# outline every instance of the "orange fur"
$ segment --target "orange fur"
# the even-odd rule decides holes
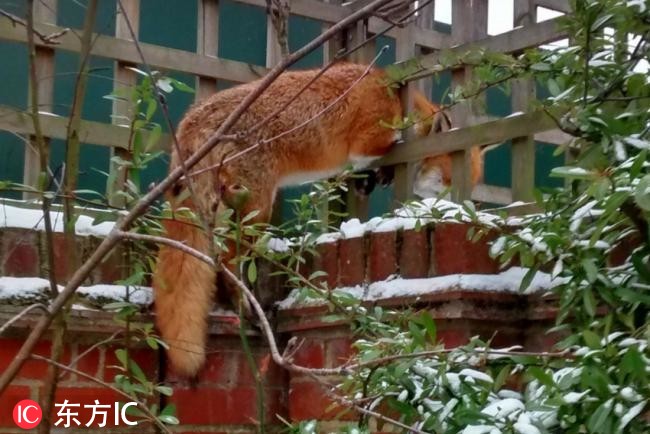
[[[275,193],[280,186],[314,180],[333,175],[351,163],[361,165],[388,152],[395,140],[395,131],[380,125],[380,121],[391,122],[404,116],[399,99],[387,90],[382,71],[375,70],[360,80],[340,102],[302,128],[257,148],[223,166],[220,170],[208,170],[194,177],[196,198],[183,199],[179,195],[184,186],[180,185],[168,197],[174,210],[184,206],[199,210],[212,221],[223,206],[220,196],[222,190],[242,186],[248,189],[250,196],[243,206],[243,216],[254,210],[260,211],[253,222],[265,222],[270,219]],[[214,270],[193,257],[166,246],[161,246],[153,281],[156,298],[157,326],[170,346],[168,353],[174,369],[181,375],[194,376],[204,363],[208,316],[217,284]],[[250,146],[260,138],[269,138],[289,130],[313,117],[346,91],[363,73],[367,66],[345,63],[334,66],[313,83],[291,104],[263,128],[259,134],[239,142],[226,142],[220,144],[193,169],[198,170],[218,164],[225,157]],[[230,113],[258,84],[253,82],[219,92],[192,107],[181,121],[177,132],[182,156],[173,151],[171,162],[172,170],[204,143]],[[294,93],[318,72],[313,70],[284,72],[243,115],[230,132],[245,131],[253,127],[290,99]],[[165,222],[166,235],[206,254],[211,241],[198,227],[181,221]],[[440,119],[434,117],[439,109],[419,94],[414,101],[424,120],[416,126],[420,134],[426,134]]]

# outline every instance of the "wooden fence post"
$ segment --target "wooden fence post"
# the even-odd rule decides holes
[[[128,175],[128,170],[124,167],[120,167],[111,161],[110,170],[113,180],[112,184],[107,186],[107,194],[109,199],[109,203],[114,206],[125,206],[125,201],[124,197],[115,194],[124,190]],[[121,88],[133,86],[137,83],[137,73],[127,68],[136,65],[131,63],[116,61],[114,68],[114,90]],[[123,2],[124,9],[135,34],[137,38],[139,33],[140,11],[140,0],[130,0]],[[112,122],[116,124],[124,124],[124,118],[130,115],[130,102],[113,100],[112,109],[113,117]],[[121,39],[132,40],[131,34],[124,16],[121,12],[119,5],[117,5],[116,24],[115,37]],[[130,144],[129,142],[128,149],[111,147],[111,160],[115,155],[127,161],[131,159]]]
[[[218,0],[199,0],[198,6],[197,25],[197,53],[204,56],[217,57],[218,49],[218,27],[219,23],[218,6]],[[214,77],[198,76],[196,79],[196,89],[195,100],[198,101],[207,97],[216,92],[217,88],[217,81]]]
[[[413,163],[402,163],[395,166],[394,189],[394,205],[398,206],[413,197],[413,186],[415,179],[416,165]],[[398,30],[396,41],[396,61],[405,61],[414,57],[417,53],[415,42],[415,24],[411,23]],[[400,97],[404,111],[404,117],[411,111],[413,106],[412,99],[412,93],[416,88],[417,84],[413,82],[409,82],[400,89]],[[409,128],[403,132],[403,140],[408,143],[413,137],[413,129]],[[414,8],[415,4],[411,4],[409,8]]]
[[[346,199],[347,211],[350,217],[356,217],[363,221],[367,220],[369,216],[369,197],[366,195],[357,194],[354,180],[348,182],[348,190]],[[369,35],[368,24],[368,20],[360,20],[348,30],[346,40],[346,48],[349,49],[363,43],[368,39]],[[348,60],[362,64],[369,64],[375,56],[375,44],[374,41],[364,45],[356,51],[348,56]]]
[[[512,200],[517,201],[532,201],[535,181],[535,145],[534,134],[521,137],[512,138]],[[532,79],[517,79],[512,81],[511,88],[512,108],[513,112],[519,111],[528,112],[531,101],[535,99],[535,85]],[[536,22],[536,6],[534,0],[514,0],[514,27],[521,26],[527,26]]]
[[[38,112],[53,112],[54,72],[54,58],[55,52],[53,48],[36,46],[35,51],[35,62],[37,77],[37,84],[39,100]],[[25,145],[24,160],[23,183],[33,187],[37,187],[40,170],[38,148],[35,141],[30,136],[29,145]],[[36,24],[41,23],[56,24],[58,0],[44,0],[34,2],[34,18]],[[32,199],[35,195],[28,193],[23,193],[23,199]],[[45,140],[49,147],[50,139],[46,137]],[[30,96],[27,101],[31,101]]]
[[[455,44],[467,43],[484,38],[487,34],[487,22],[488,0],[454,0],[452,4],[452,37]],[[472,193],[471,170],[471,154],[469,150],[452,153],[452,199],[457,202],[470,199]],[[478,107],[475,101],[467,101],[452,108],[452,120],[454,127],[460,128],[472,125],[476,123]],[[454,86],[461,85],[472,77],[472,67],[465,66],[452,71],[452,82]]]

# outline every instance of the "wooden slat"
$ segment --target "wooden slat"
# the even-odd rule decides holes
[[[197,18],[197,54],[204,56],[216,57],[218,50],[218,25],[219,21],[218,8],[218,0],[200,0]],[[196,77],[196,90],[195,99],[200,100],[216,92],[217,88],[217,81],[214,77]]]
[[[38,100],[39,105],[38,111],[53,112],[54,74],[54,49],[50,47],[36,47],[35,54],[35,65],[37,78]],[[25,146],[24,157],[23,184],[37,187],[40,170],[40,160],[36,142],[30,139],[30,146]],[[34,3],[34,20],[39,22],[56,23],[57,6],[58,0],[45,0]],[[25,199],[33,198],[33,195],[24,192],[23,197]],[[31,95],[27,105],[31,107]]]
[[[396,165],[395,169],[394,186],[394,197],[395,205],[401,204],[414,197],[414,185],[416,174],[416,166],[411,162],[404,162]],[[398,61],[403,61],[413,57],[417,54],[415,42],[415,26],[412,24],[399,29],[398,36],[396,42],[396,57]],[[414,82],[410,82],[400,89],[400,96],[405,115],[413,110],[413,92],[417,89],[418,85]],[[407,142],[413,139],[413,129],[410,128],[403,132],[404,138]]]
[[[455,43],[465,44],[485,38],[487,34],[487,20],[488,4],[487,0],[458,0],[452,3],[452,37]],[[470,149],[452,153],[452,199],[457,202],[471,198],[473,188],[472,181],[472,159]],[[452,109],[452,115],[453,125],[460,128],[477,123],[476,119],[479,113],[477,107],[486,95],[480,95],[468,101],[455,105]],[[473,70],[470,65],[452,71],[452,85],[462,87],[473,78]]]
[[[259,78],[267,72],[266,68],[235,61],[200,55],[186,51],[144,43],[140,44],[147,62],[153,67],[164,70],[172,70],[197,75],[236,82],[247,82]],[[103,35],[94,35],[93,55],[112,59],[127,63],[140,63],[140,57],[134,44],[128,41]],[[27,42],[26,33],[23,27],[17,26],[12,26],[9,20],[0,20],[0,40],[6,40],[18,42]],[[69,32],[57,40],[61,42],[56,48],[68,51],[79,52],[80,48],[80,41],[73,33]],[[37,28],[46,34],[61,31],[61,27],[46,24],[38,23]],[[45,45],[37,38],[36,43],[40,46]]]
[[[535,140],[532,134],[519,137],[512,138],[512,165],[511,180],[513,200],[522,201],[530,201],[534,199],[533,193],[535,182]],[[535,82],[531,79],[519,79],[511,81],[512,103],[512,110],[519,111],[528,111],[531,103],[535,98]],[[532,0],[514,0],[514,26],[528,26],[536,21],[536,8]]]
[[[414,42],[419,46],[430,49],[439,49],[451,47],[451,35],[431,29],[427,29],[418,26],[414,26]],[[375,17],[369,19],[369,29],[370,33],[375,34],[384,30],[389,24]],[[393,28],[384,34],[387,36],[397,39],[399,34],[399,28]]]
[[[314,0],[291,0],[291,14],[306,17],[330,23],[335,23],[346,17],[350,12],[349,8],[330,3]],[[241,3],[267,8],[266,7],[266,0],[234,0]]]
[[[559,11],[565,13],[571,13],[571,7],[568,0],[535,0],[536,5],[549,9]]]
[[[507,204],[512,203],[512,191],[508,188],[483,184],[479,184],[474,187],[471,196],[471,200],[482,202],[496,204]]]
[[[357,193],[354,180],[348,181],[348,191],[345,198],[346,208],[347,213],[352,217],[356,217],[363,221],[367,220],[369,216],[369,196]],[[347,30],[348,34],[346,40],[348,44],[347,48],[351,48],[363,43],[369,36],[368,22],[364,20],[358,22]],[[375,41],[364,45],[353,53],[348,56],[348,60],[365,64],[370,63],[375,56]]]
[[[409,143],[396,147],[387,155],[373,164],[374,167],[412,161],[418,161],[428,156],[440,155],[471,148],[473,146],[480,146],[504,142],[512,138],[554,129],[556,128],[554,121],[542,111],[521,114],[493,121],[472,125],[467,127],[416,139]]]
[[[129,129],[125,127],[92,121],[82,121],[79,135],[81,142],[103,146],[117,147],[127,149],[128,147]],[[25,112],[8,106],[0,105],[0,130],[5,130],[20,134],[34,134],[34,130],[31,116]],[[40,117],[43,134],[47,137],[59,139],[66,139],[68,118],[49,114],[42,113]],[[154,149],[168,150],[169,146],[169,137],[165,134]],[[148,135],[144,134],[145,141]]]
[[[567,36],[566,31],[562,30],[558,27],[560,17],[554,19],[534,24],[525,28],[516,28],[511,31],[479,40],[475,42],[466,43],[449,48],[448,52],[459,55],[468,51],[479,47],[487,51],[493,51],[507,53],[517,52],[561,39]],[[437,52],[416,58],[424,69],[421,73],[413,74],[409,80],[414,80],[438,73],[432,69],[438,66],[441,53]],[[397,66],[401,63],[397,61]]]
[[[125,161],[132,161],[132,155],[130,150],[117,147],[111,149],[111,160],[109,168],[113,182],[107,186],[107,195],[109,202],[112,206],[124,206],[125,198],[117,193],[123,191],[128,178],[128,172],[126,167],[114,163],[112,158],[116,156]],[[120,6],[116,4],[116,26],[115,37],[132,42],[133,40],[128,24],[130,24],[136,37],[139,33],[140,11],[140,0],[132,0],[123,3],[126,16],[121,12]],[[138,64],[116,61],[114,67],[114,74],[115,80],[113,84],[114,91],[120,88],[135,86],[137,82],[136,73],[128,67],[134,67]],[[113,100],[112,107],[112,112],[114,116],[112,120],[113,124],[122,124],[126,121],[122,118],[131,116],[131,103],[126,101]]]

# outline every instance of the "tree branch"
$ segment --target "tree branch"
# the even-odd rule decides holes
[[[38,31],[32,26],[29,25],[27,21],[21,18],[2,9],[0,9],[0,16],[3,16],[7,18],[11,21],[13,25],[20,25],[27,28],[29,32],[30,27],[35,35],[45,44],[50,45],[57,45],[60,43],[56,39],[66,34],[70,29],[66,28],[62,30],[48,35],[42,33]],[[28,14],[30,13],[28,10]]]

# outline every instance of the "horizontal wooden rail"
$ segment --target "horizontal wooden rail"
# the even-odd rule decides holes
[[[452,39],[450,34],[445,33],[430,29],[425,29],[418,26],[415,26],[413,30],[414,36],[414,42],[419,46],[429,49],[441,49],[450,47],[452,44]],[[378,18],[371,18],[369,21],[369,32],[375,34],[384,30],[389,24]],[[393,28],[385,34],[396,39],[398,36],[399,29]]]
[[[291,0],[291,13],[295,15],[301,16],[329,23],[335,23],[349,15],[351,10],[347,7],[314,0]],[[234,0],[240,3],[267,8],[266,0]]]
[[[561,39],[567,36],[565,31],[559,29],[558,24],[561,17],[553,19],[523,27],[519,27],[507,32],[497,35],[488,37],[479,41],[455,46],[450,48],[449,52],[460,55],[472,49],[479,48],[492,52],[513,53],[521,51]],[[409,76],[409,80],[415,80],[436,74],[438,70],[441,52],[437,52],[418,57],[416,59],[424,70]],[[399,62],[395,64],[398,66],[407,62]]]
[[[236,82],[246,82],[254,80],[262,76],[267,72],[266,68],[235,61],[201,55],[187,51],[139,42],[145,58],[152,67],[166,70],[170,70]],[[101,35],[93,35],[95,41],[92,51],[93,55],[112,59],[127,63],[138,64],[142,63],[136,48],[132,41]],[[9,20],[0,20],[0,40],[5,40],[26,43],[27,39],[25,28],[21,26],[13,26]],[[60,43],[55,48],[79,53],[80,47],[80,38],[69,32],[57,39]],[[37,23],[35,28],[46,34],[60,32],[64,28],[48,24]],[[41,40],[37,38],[35,43],[40,46],[45,46]]]
[[[101,122],[83,120],[79,132],[80,139],[82,143],[128,149],[129,128]],[[26,112],[8,106],[0,105],[0,130],[10,131],[17,134],[31,135],[35,133],[31,116]],[[41,113],[40,120],[44,136],[56,139],[66,139],[69,118],[47,113]],[[163,135],[155,148],[165,150],[169,149],[169,136]],[[143,139],[147,140],[148,134],[145,133]]]
[[[571,7],[568,0],[535,0],[536,6],[544,7],[545,8],[555,10],[560,12],[567,13],[567,14],[571,12]]]
[[[554,129],[557,127],[554,121],[543,112],[537,111],[529,113],[520,114],[497,120],[477,124],[463,128],[416,139],[409,143],[394,148],[390,153],[373,164],[374,167],[417,161],[429,156],[441,155],[459,151],[467,150],[474,146],[480,146],[499,143],[515,137],[520,137]]]

